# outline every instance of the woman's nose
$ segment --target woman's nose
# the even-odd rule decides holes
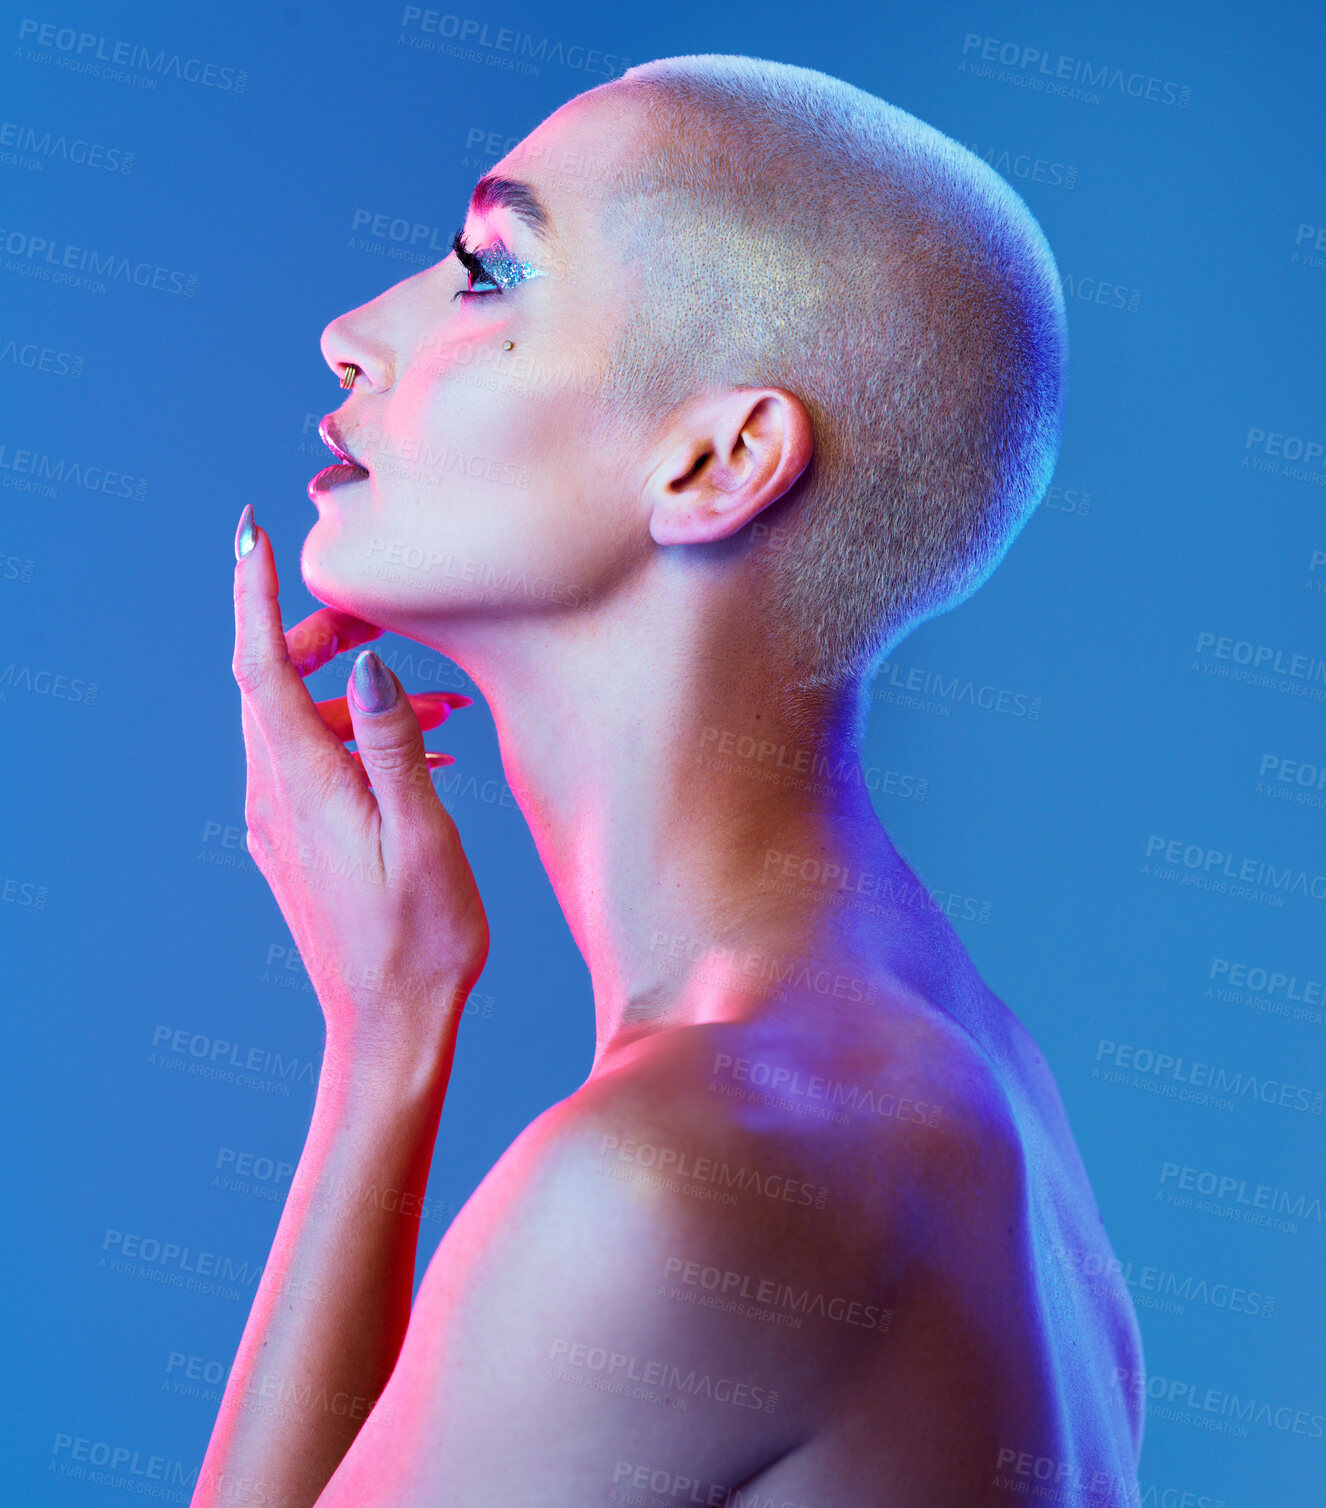
[[[371,304],[338,317],[328,325],[321,336],[321,349],[325,360],[343,387],[358,388],[366,384],[371,391],[382,392],[389,388],[394,380],[394,362],[389,344],[373,334],[373,323],[369,315]]]

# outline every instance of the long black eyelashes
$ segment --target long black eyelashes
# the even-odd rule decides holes
[[[491,286],[486,291],[502,292],[501,287],[485,268],[481,260],[465,242],[462,229],[456,232],[451,246],[458,259],[469,275],[471,282],[483,282]],[[475,290],[465,289],[457,292],[453,297],[459,297]]]

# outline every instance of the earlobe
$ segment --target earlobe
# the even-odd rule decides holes
[[[646,496],[651,506],[650,535],[660,544],[705,543],[728,538],[789,490],[806,468],[814,448],[809,415],[799,397],[780,388],[730,390],[683,406],[668,434],[663,455],[647,483]]]

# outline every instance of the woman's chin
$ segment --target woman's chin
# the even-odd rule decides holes
[[[371,568],[360,551],[346,551],[344,539],[319,539],[320,528],[316,524],[305,540],[300,559],[301,576],[309,592],[325,605],[382,624],[381,613],[390,611],[389,604],[399,593],[399,587],[394,592],[391,583],[375,579]]]
[[[309,592],[323,604],[376,624],[385,631],[432,643],[431,631],[475,617],[489,623],[494,611],[493,595],[475,582],[456,583],[448,577],[430,582],[422,571],[380,552],[377,540],[355,539],[321,519],[307,534],[300,556],[301,577]]]

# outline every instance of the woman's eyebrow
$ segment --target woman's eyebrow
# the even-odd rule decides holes
[[[493,208],[507,208],[527,225],[542,239],[547,240],[551,225],[547,211],[533,190],[526,183],[493,175],[486,175],[478,181],[472,195],[470,209],[480,215]]]

